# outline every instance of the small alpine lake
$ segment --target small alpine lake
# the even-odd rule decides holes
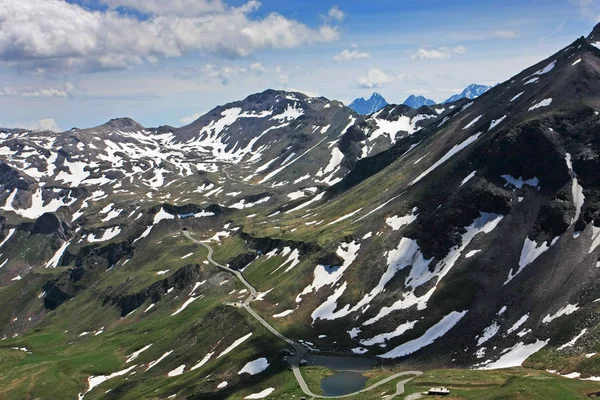
[[[336,373],[323,377],[320,383],[320,387],[324,396],[341,396],[356,392],[364,388],[369,378],[360,373],[371,370],[378,365],[377,360],[369,357],[349,356],[338,356],[319,354],[311,354],[306,357],[307,365],[325,367],[334,371]]]

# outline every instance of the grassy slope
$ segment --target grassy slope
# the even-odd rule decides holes
[[[113,373],[129,366],[124,362],[127,355],[152,342],[152,347],[131,364],[146,365],[170,349],[175,351],[148,373],[138,367],[135,375],[114,378],[87,394],[85,399],[104,398],[163,398],[176,393],[187,396],[204,393],[215,397],[237,399],[270,387],[275,387],[274,398],[296,398],[303,396],[291,373],[277,362],[277,351],[284,346],[240,311],[221,304],[238,299],[239,295],[230,291],[243,289],[234,279],[203,263],[207,251],[183,239],[176,231],[155,228],[151,236],[143,241],[126,268],[116,268],[103,274],[92,288],[48,314],[40,326],[26,335],[0,342],[0,385],[3,389],[1,398],[14,399],[39,398],[50,399],[75,398],[76,394],[85,390],[87,376]],[[452,390],[454,398],[506,399],[511,398],[579,398],[600,388],[596,382],[570,380],[534,370],[518,369],[507,371],[473,371],[451,370],[431,371],[407,384],[407,393],[418,392],[435,385],[445,385]],[[208,275],[212,285],[197,292],[207,294],[176,316],[169,315],[187,299],[189,289],[167,296],[146,315],[143,311],[149,304],[144,305],[131,315],[121,319],[116,309],[102,305],[98,294],[127,280],[129,292],[138,290],[167,276],[157,276],[155,272],[168,269],[170,274],[188,263],[199,263]],[[286,258],[275,256],[270,259],[262,258],[251,264],[244,273],[260,292],[273,289],[262,302],[255,302],[253,307],[285,334],[303,331],[301,320],[309,318],[308,314],[298,319],[272,319],[270,315],[295,307],[295,295],[305,286],[315,264],[311,257],[303,258],[301,263],[285,274],[282,269],[271,274]],[[331,247],[340,237],[355,232],[350,220],[332,226],[317,228],[304,226],[305,221],[320,217],[299,218],[292,216],[303,239]],[[32,298],[39,293],[25,291],[29,285],[37,287],[60,270],[42,270],[0,291],[0,298],[12,298],[18,291]],[[215,260],[223,263],[249,250],[243,240],[234,235],[215,245]],[[237,372],[247,362],[261,356],[268,357],[272,365],[264,372],[254,377],[238,377]],[[320,367],[307,367],[303,374],[315,392],[319,391],[320,377],[334,372]],[[234,340],[251,331],[255,332],[249,340],[225,357],[215,360],[216,356]],[[356,399],[373,399],[394,391],[396,382],[391,382],[373,391],[359,395]],[[382,368],[368,373],[370,385],[396,371]],[[322,207],[325,214],[343,215],[342,204],[332,202]],[[211,351],[216,352],[212,360],[201,368],[189,373],[189,368]],[[166,373],[185,363],[187,373],[168,379]],[[106,329],[98,336],[79,336],[82,331],[96,331],[102,327]],[[407,206],[400,202],[395,208],[398,214],[403,214]],[[218,392],[216,386],[226,379],[230,384]],[[253,233],[266,235],[273,227],[262,228]],[[9,348],[14,346],[27,347],[31,354]],[[544,358],[535,367],[543,368],[551,358]],[[180,258],[193,251],[193,257]],[[586,363],[597,364],[596,359],[590,359]],[[57,381],[61,386],[61,391],[56,390]]]

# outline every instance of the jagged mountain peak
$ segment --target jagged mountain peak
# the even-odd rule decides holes
[[[407,99],[402,103],[404,104],[416,109],[417,109],[423,106],[431,106],[436,104],[436,102],[421,95],[411,95],[407,97]]]
[[[356,112],[360,114],[366,115],[371,114],[379,110],[387,105],[388,103],[382,95],[374,91],[371,96],[367,99],[363,98],[363,97],[355,99],[348,107],[352,109]]]
[[[480,96],[490,89],[491,86],[482,85],[478,84],[470,84],[460,93],[453,95],[443,102],[442,104],[451,103],[460,99],[465,98],[470,99],[474,99]]]

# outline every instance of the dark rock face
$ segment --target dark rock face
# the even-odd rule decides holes
[[[555,197],[548,203],[541,206],[531,238],[539,242],[549,241],[565,232],[571,224],[571,218],[574,214],[575,209],[572,203],[563,198]]]
[[[93,245],[82,248],[75,260],[76,266],[96,266],[101,265],[105,270],[113,266],[124,258],[131,258],[135,252],[135,248],[128,242],[119,242],[117,243],[112,243],[106,246],[100,247]],[[68,264],[70,259],[66,257],[62,264]]]
[[[55,214],[51,213],[45,213],[37,219],[32,228],[30,232],[32,234],[40,234],[44,235],[53,234],[58,238],[65,240],[70,236],[71,232],[71,227],[64,221],[58,218]]]
[[[524,180],[536,177],[543,183],[542,189],[548,189],[553,191],[564,186],[570,179],[564,156],[559,151],[554,133],[536,121],[537,122],[526,123],[513,129],[490,144],[483,155],[482,160],[486,166],[488,175],[490,180],[499,180],[501,175],[507,174],[517,178],[521,176]],[[545,155],[542,157],[535,156],[541,153]]]
[[[314,243],[310,242],[306,242],[287,240],[276,239],[268,237],[256,237],[242,231],[239,234],[242,239],[247,242],[247,246],[263,254],[267,253],[275,249],[280,249],[286,247],[290,247],[298,250],[301,256],[307,254],[315,252],[318,252],[322,249]]]
[[[272,196],[272,193],[266,192],[262,193],[260,193],[248,196],[243,197],[243,200],[247,203],[252,203],[269,196]]]
[[[340,266],[343,264],[344,260],[336,254],[334,253],[328,253],[319,257],[316,261],[317,264],[331,267]]]
[[[176,128],[172,126],[166,125],[162,125],[155,129],[158,134],[173,132]]]
[[[354,165],[354,167],[342,181],[334,185],[328,189],[328,194],[334,194],[343,192],[360,183],[379,172],[394,162],[403,154],[410,149],[411,145],[418,143],[423,136],[419,133],[411,135],[399,140],[394,146],[387,150],[370,157],[358,160]]]
[[[37,219],[32,229],[31,234],[50,234],[56,232],[61,226],[61,222],[55,214],[49,213],[45,213]]]
[[[361,149],[360,142],[366,139],[368,137],[364,134],[365,129],[357,124],[350,127],[346,131],[342,136],[339,143],[339,149],[344,155],[343,164],[349,170],[353,169],[361,153]]]
[[[69,300],[74,297],[77,291],[76,288],[69,284],[69,282],[49,281],[42,288],[45,293],[44,300],[43,298],[44,307],[49,310],[53,310],[59,307],[64,302]]]
[[[22,178],[16,170],[4,163],[0,163],[0,185],[6,190],[11,191],[15,189],[24,190],[24,191],[30,189],[30,183],[26,180]]]
[[[2,237],[5,237],[8,231],[7,232],[6,217],[2,216],[0,216],[0,232],[2,235]]]
[[[95,245],[83,247],[77,254],[72,254],[67,250],[63,256],[61,261],[62,265],[68,265],[74,263],[76,267],[70,268],[62,273],[56,278],[45,283],[43,289],[46,293],[44,300],[44,307],[51,310],[56,309],[64,302],[74,297],[81,291],[93,284],[96,275],[103,272],[108,268],[114,265],[125,257],[131,257],[135,249],[127,242],[121,242],[119,243],[112,243],[106,246],[99,248]]]
[[[214,214],[217,216],[224,214],[224,210],[220,205],[216,204],[212,204],[204,208],[196,204],[188,204],[181,206],[175,206],[168,204],[164,204],[161,206],[154,207],[150,210],[153,214],[159,211],[161,207],[170,214],[178,216],[180,218],[184,219],[194,214],[202,212],[209,212]]]
[[[252,252],[248,253],[241,254],[235,257],[228,262],[228,267],[234,270],[239,270],[244,268],[249,264],[256,259],[258,253]]]
[[[103,301],[103,305],[109,303],[120,310],[121,316],[125,316],[142,305],[145,301],[149,299],[154,303],[158,302],[167,292],[171,287],[179,291],[192,284],[197,281],[201,280],[204,275],[199,265],[186,265],[178,270],[170,276],[147,287],[143,290],[135,293],[118,295],[112,294],[105,297]]]
[[[407,236],[416,239],[423,253],[424,257],[428,259],[434,257],[439,260],[446,256],[451,248],[459,244],[461,240],[461,235],[465,232],[464,227],[469,225],[484,212],[488,213],[506,215],[511,210],[511,192],[496,188],[491,185],[486,185],[456,192],[440,207],[425,209],[419,213],[419,218],[409,226],[406,232]]]

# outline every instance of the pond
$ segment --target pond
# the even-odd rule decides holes
[[[328,396],[340,396],[356,392],[364,388],[368,378],[364,376],[359,372],[349,371],[340,371],[332,375],[324,377],[321,381],[320,386],[323,395]]]
[[[336,356],[317,354],[312,354],[306,357],[307,365],[322,366],[337,371],[335,374],[324,377],[321,381],[320,385],[323,395],[328,396],[340,396],[352,393],[360,390],[365,387],[368,378],[362,375],[361,371],[367,371],[375,368],[378,364],[377,360],[369,357],[347,356]]]

